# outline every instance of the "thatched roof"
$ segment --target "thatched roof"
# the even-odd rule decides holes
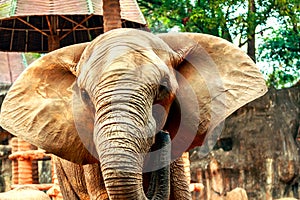
[[[52,45],[47,43],[51,40],[59,40],[59,47],[63,47],[72,44],[90,41],[102,33],[103,33],[102,0],[2,0],[0,3],[0,51],[42,52],[48,52]],[[120,0],[122,24],[123,27],[142,28],[146,26],[146,22],[135,0]]]
[[[21,16],[48,15],[101,15],[103,14],[102,7],[103,3],[102,0],[17,0],[3,0],[1,4],[4,9],[0,14],[0,18],[21,17]],[[121,12],[121,18],[123,19],[141,24],[146,24],[144,17],[141,12],[136,1],[134,0],[120,0]]]

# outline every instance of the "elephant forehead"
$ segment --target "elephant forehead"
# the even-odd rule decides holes
[[[78,77],[78,83],[79,87],[86,87],[90,84],[98,84],[108,79],[117,81],[123,79],[134,80],[151,84],[156,84],[160,82],[161,78],[171,71],[170,70],[163,61],[162,61],[152,52],[146,51],[148,52],[129,52],[125,55],[120,56],[115,58],[110,61],[108,59],[104,58],[100,60],[96,57],[91,57],[82,67],[81,72]]]
[[[174,53],[172,49],[162,40],[158,37],[148,32],[132,29],[123,29],[118,29],[111,31],[99,36],[91,42],[84,52],[78,65],[80,71],[80,66],[87,61],[90,56],[95,56],[100,58],[104,56],[107,63],[119,56],[125,54],[125,55],[132,51],[136,52],[149,50],[155,52],[160,58],[164,60],[169,59],[170,55]]]
[[[136,35],[138,32],[130,30],[125,36],[119,30],[119,34],[113,33],[106,36],[100,37],[93,41],[86,49],[77,67],[79,72],[78,81],[79,87],[85,87],[93,82],[99,82],[103,77],[104,72],[112,76],[118,77],[122,74],[131,74],[142,79],[152,76],[157,78],[151,79],[152,82],[158,83],[161,78],[172,72],[172,60],[176,54],[173,50],[172,50],[160,39],[158,37],[146,32],[138,31],[140,35]],[[150,79],[144,79],[148,81]]]

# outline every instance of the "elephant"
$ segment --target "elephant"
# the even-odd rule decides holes
[[[31,200],[51,200],[51,199],[45,192],[41,191],[39,191],[36,187],[28,185],[25,185],[17,187],[14,189],[6,192],[0,193],[0,199],[3,200],[24,200],[22,199]]]
[[[3,103],[0,118],[0,125],[13,134],[61,158],[80,165],[99,163],[101,176],[109,199],[160,199],[158,193],[153,191],[153,196],[146,197],[143,178],[143,172],[155,171],[164,166],[153,166],[148,158],[162,151],[158,150],[150,151],[155,142],[155,137],[160,130],[167,131],[171,139],[170,146],[170,178],[165,180],[169,183],[175,199],[189,199],[188,184],[183,175],[183,166],[180,156],[183,152],[200,145],[210,147],[221,126],[226,117],[245,104],[263,95],[267,90],[263,77],[253,61],[240,49],[220,38],[210,35],[195,33],[169,33],[156,35],[141,30],[122,28],[109,31],[99,36],[91,42],[68,46],[49,53],[34,62],[23,72],[10,89]]]

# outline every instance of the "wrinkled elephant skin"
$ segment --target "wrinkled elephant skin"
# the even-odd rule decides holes
[[[192,33],[164,34],[156,36],[147,32],[131,29],[116,29],[103,34],[91,42],[66,47],[52,52],[42,57],[25,70],[11,88],[3,104],[0,119],[1,126],[10,132],[62,158],[81,164],[100,162],[100,167],[109,199],[147,199],[143,189],[142,173],[148,170],[147,165],[143,165],[146,154],[155,154],[161,150],[148,153],[155,140],[156,133],[160,130],[168,131],[171,138],[172,158],[176,159],[184,151],[207,142],[212,134],[216,134],[216,127],[229,115],[240,107],[265,93],[266,87],[262,76],[251,59],[244,52],[225,40],[209,35]],[[172,171],[180,177],[180,170],[171,170],[171,185],[175,188],[183,188],[172,181],[181,179],[172,178]],[[179,199],[185,195],[176,194]],[[160,198],[154,194],[153,199]]]

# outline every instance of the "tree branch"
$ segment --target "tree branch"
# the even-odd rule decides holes
[[[240,37],[239,46],[240,47],[244,46],[249,40],[250,39],[248,39],[242,43],[241,42],[241,38],[243,37]]]
[[[269,29],[272,29],[274,27],[267,27],[255,33],[256,34],[260,34],[265,31]]]

